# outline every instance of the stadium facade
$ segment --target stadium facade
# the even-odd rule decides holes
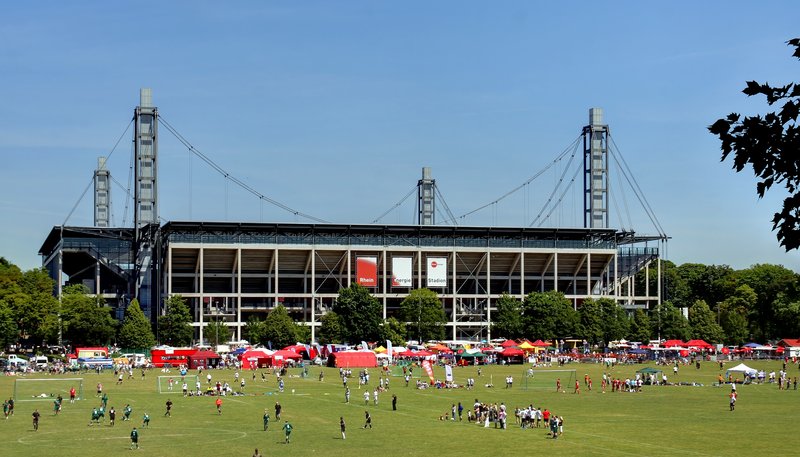
[[[321,316],[331,309],[341,289],[356,283],[366,286],[382,305],[384,318],[397,317],[400,304],[411,290],[426,287],[438,293],[447,317],[446,334],[453,339],[489,339],[495,303],[504,293],[520,299],[530,292],[561,291],[577,309],[586,298],[609,297],[628,309],[651,307],[661,302],[661,283],[636,291],[634,278],[639,271],[660,268],[658,240],[607,228],[607,163],[605,143],[608,130],[596,109],[590,113],[591,125],[584,128],[585,195],[584,210],[587,228],[528,228],[447,226],[434,224],[434,182],[426,168],[418,187],[419,225],[361,225],[284,223],[170,222],[158,224],[156,181],[158,111],[150,105],[150,93],[142,92],[142,106],[135,109],[137,174],[142,174],[136,194],[137,217],[133,228],[109,228],[104,218],[92,227],[54,226],[40,249],[44,267],[56,281],[59,296],[64,285],[80,283],[106,300],[120,319],[130,299],[137,298],[145,314],[155,321],[167,297],[178,294],[185,298],[190,308],[198,341],[205,340],[204,327],[210,321],[225,321],[239,340],[249,318],[264,318],[275,306],[282,304],[296,321],[310,326],[313,340],[319,329]]]

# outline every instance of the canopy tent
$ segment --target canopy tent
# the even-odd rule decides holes
[[[298,361],[302,360],[302,356],[294,351],[284,350],[279,350],[272,354],[272,366],[282,366],[287,360],[291,360]]]
[[[464,351],[464,352],[456,354],[456,357],[463,358],[483,358],[487,355],[481,352],[468,352]]]
[[[532,344],[528,341],[526,341],[528,340],[524,341],[518,346],[520,350],[527,351],[535,350],[537,347]]]
[[[500,346],[504,348],[510,348],[517,347],[518,345],[515,341],[511,340],[505,340]]]
[[[288,346],[282,349],[283,350],[290,351],[294,352],[304,358],[311,360],[318,356],[317,351],[312,347],[307,347],[302,344],[296,344],[294,345]]]
[[[692,339],[694,340],[689,340],[686,344],[687,347],[691,348],[706,349],[711,349],[715,347],[701,339]]]
[[[376,353],[383,353],[387,352],[387,350],[383,345],[379,346],[373,350]]]
[[[345,368],[362,368],[377,367],[377,358],[375,353],[371,351],[341,351],[339,352],[331,353],[328,358],[328,367]]]
[[[530,343],[534,346],[546,348],[550,346],[550,344],[541,340],[542,339],[539,339],[532,343]]]
[[[750,367],[741,362],[740,364],[727,370],[726,371],[726,378],[731,373],[744,373],[750,376],[756,376],[758,371]]]
[[[520,349],[516,348],[507,348],[497,354],[508,361],[507,362],[511,363],[515,362],[522,363],[525,356],[525,352]]]
[[[218,365],[221,358],[218,354],[212,351],[208,350],[200,350],[188,356],[189,366],[190,369],[195,369],[201,366],[205,368],[215,367]]]
[[[261,367],[269,366],[272,358],[271,351],[264,349],[251,349],[242,353],[240,359],[243,369],[253,369]]]
[[[686,343],[685,343],[681,340],[666,340],[662,345],[662,347],[667,348],[679,348],[686,347]]]

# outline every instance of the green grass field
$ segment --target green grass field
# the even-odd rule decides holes
[[[713,387],[719,370],[718,363],[705,362],[699,370],[683,365],[677,378],[668,373],[670,381],[699,382],[705,386],[645,386],[642,393],[600,393],[601,365],[573,364],[564,368],[574,369],[582,385],[585,372],[594,379],[594,391],[573,395],[571,386],[565,386],[566,393],[555,393],[555,386],[524,389],[524,370],[521,365],[484,367],[479,378],[475,367],[455,368],[455,380],[462,384],[467,377],[476,378],[476,389],[420,390],[404,386],[403,378],[391,377],[390,390],[382,394],[379,406],[365,405],[356,380],[351,380],[351,404],[344,404],[343,388],[336,369],[312,367],[309,378],[289,377],[283,394],[278,392],[274,375],[252,381],[250,373],[245,373],[247,396],[223,398],[223,415],[217,415],[213,397],[182,398],[178,384],[173,394],[157,394],[157,370],[150,371],[143,382],[138,371],[134,379],[117,386],[112,372],[83,374],[85,399],[70,405],[67,399],[59,416],[53,416],[51,400],[17,402],[15,416],[0,422],[2,456],[63,455],[87,457],[116,455],[119,451],[162,456],[251,456],[256,446],[264,455],[299,456],[381,456],[546,455],[727,456],[766,452],[775,455],[792,455],[796,449],[794,421],[800,405],[800,390],[779,391],[773,384],[740,386],[736,412],[728,411],[729,386]],[[460,400],[469,409],[476,398],[484,402],[504,402],[510,410],[508,430],[485,428],[474,423],[442,421],[438,418]],[[521,429],[514,425],[513,408],[530,404],[547,408],[566,419],[564,435],[557,440],[548,439],[544,429]],[[116,426],[87,426],[92,408],[100,402],[94,395],[96,382],[102,382],[118,415]],[[274,402],[283,404],[283,418],[293,423],[292,443],[284,444],[280,424],[274,421]],[[619,366],[608,371],[611,376],[628,377],[643,365]],[[0,397],[9,398],[13,393],[14,377],[0,378]],[[140,451],[128,451],[132,426],[140,427]],[[779,370],[781,362],[747,362],[750,367]],[[39,432],[32,431],[31,414],[35,407],[42,413]],[[262,413],[268,407],[272,419],[269,432],[262,431]],[[132,422],[122,422],[122,408],[129,402],[133,407]],[[234,371],[213,371],[214,379],[233,381]],[[365,408],[373,415],[373,430],[362,429]],[[347,440],[340,439],[339,416],[347,420]],[[174,402],[172,417],[163,417],[167,397]],[[140,421],[145,411],[151,416],[150,428],[142,429]],[[505,390],[505,375],[514,375],[514,388]],[[391,411],[391,394],[398,396],[398,411]],[[371,369],[371,387],[376,386],[378,369]],[[790,376],[800,376],[797,365],[789,365]],[[435,376],[444,378],[444,369],[436,367]],[[320,369],[326,371],[323,383],[317,379]],[[495,388],[483,387],[491,378]]]

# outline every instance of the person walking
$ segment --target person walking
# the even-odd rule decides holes
[[[346,425],[344,420],[343,417],[340,416],[340,428],[342,439],[343,440],[347,439],[346,438]]]
[[[131,443],[130,449],[139,449],[139,446],[138,441],[139,435],[137,429],[134,427],[130,435]]]
[[[36,408],[32,414],[32,419],[33,427],[34,431],[38,431],[39,425],[40,414]]]
[[[397,397],[394,393],[392,396],[392,410],[395,411],[397,410]]]
[[[171,410],[173,403],[170,399],[168,399],[165,404],[166,408],[166,411],[164,415],[165,416],[171,417]]]
[[[349,405],[350,399],[350,391],[349,387],[346,387],[345,390],[345,403],[348,403]]]
[[[290,424],[288,420],[284,424],[283,428],[285,435],[285,443],[288,444],[290,443],[290,436],[293,429],[292,425]]]
[[[275,412],[276,420],[280,421],[281,415],[282,407],[279,402],[276,402],[275,407],[274,406]]]
[[[265,408],[263,416],[263,431],[267,431],[268,429],[269,421],[270,417],[268,411],[269,410]]]
[[[363,428],[365,429],[368,428],[372,429],[372,423],[371,416],[369,412],[365,410],[365,423]]]

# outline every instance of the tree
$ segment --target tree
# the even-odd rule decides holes
[[[172,295],[165,301],[165,311],[164,315],[158,317],[158,338],[162,344],[166,344],[172,346],[188,346],[191,342],[194,336],[194,331],[190,325],[192,318],[189,309],[186,305],[181,295]]]
[[[321,324],[318,334],[318,338],[321,344],[344,343],[344,331],[340,316],[335,311],[329,311],[320,318]]]
[[[297,332],[297,327],[293,319],[289,316],[288,312],[284,306],[279,304],[270,311],[265,321],[266,330],[264,334],[264,340],[260,341],[263,344],[271,342],[274,348],[279,348],[293,344],[298,341]]]
[[[244,335],[248,342],[253,344],[260,343],[267,340],[265,336],[266,332],[266,323],[255,316],[251,316],[246,323],[244,331]]]
[[[603,339],[607,345],[610,341],[616,341],[621,339],[628,334],[629,328],[629,319],[624,309],[613,300],[608,298],[600,298],[597,301],[601,311],[601,318],[603,335]]]
[[[629,333],[629,340],[640,342],[647,344],[650,340],[650,322],[648,317],[644,310],[640,309],[636,309],[630,324]]]
[[[796,123],[800,107],[800,84],[794,83],[774,87],[766,83],[761,84],[755,81],[748,81],[743,93],[749,96],[762,95],[766,97],[767,104],[771,106],[779,102],[784,103],[779,111],[766,113],[763,117],[759,115],[746,117],[742,121],[739,113],[731,113],[725,118],[717,120],[709,127],[709,131],[720,138],[722,154],[721,160],[725,161],[733,152],[733,168],[739,173],[750,164],[754,174],[759,180],[756,185],[756,191],[760,199],[775,184],[782,184],[790,195],[784,199],[782,209],[773,216],[773,230],[777,229],[777,238],[786,251],[800,248],[800,153],[800,132]],[[800,38],[793,38],[786,43],[795,48],[793,56],[800,59]]]
[[[779,265],[763,264],[756,264],[747,269],[737,272],[737,277],[740,284],[748,285],[756,294],[756,300],[747,317],[750,322],[750,327],[754,337],[759,340],[765,340],[777,337],[784,337],[777,330],[778,321],[775,317],[774,308],[774,302],[780,294],[791,293],[798,283],[798,274]]]
[[[745,343],[749,338],[750,333],[748,329],[748,323],[747,316],[754,310],[757,299],[756,294],[750,286],[745,284],[738,287],[730,297],[718,304],[719,322],[723,330],[725,343],[731,345],[740,345]]]
[[[368,289],[354,282],[350,287],[341,289],[332,310],[341,317],[342,335],[345,340],[350,342],[373,341],[380,339],[380,326],[383,321],[382,314],[382,307],[379,301],[369,293]]]
[[[578,329],[579,319],[577,312],[573,308],[572,303],[566,298],[562,292],[553,291],[533,292],[528,294],[523,301],[522,311],[525,334],[530,337],[544,339],[554,339],[558,337],[573,336]]]
[[[522,305],[521,301],[505,293],[496,301],[496,311],[492,313],[492,336],[510,339],[516,339],[524,337],[522,318],[521,317]]]
[[[386,319],[382,327],[382,336],[381,341],[386,340],[391,341],[393,345],[402,346],[406,340],[406,328],[404,324],[394,317],[391,317]]]
[[[62,315],[64,331],[64,335],[74,346],[85,345],[93,346],[109,344],[116,332],[117,322],[111,315],[110,308],[106,307],[101,298],[87,294],[85,286],[78,284],[64,288],[62,298]]]
[[[4,301],[0,300],[0,349],[4,349],[8,346],[17,342],[19,338],[19,331],[13,311]]]
[[[204,331],[204,337],[209,343],[211,345],[215,347],[221,344],[224,344],[230,340],[232,331],[225,321],[217,319],[215,320],[209,320],[206,325]]]
[[[701,339],[711,343],[715,343],[723,341],[723,332],[721,327],[717,322],[716,317],[704,300],[697,300],[689,309],[689,323],[691,327],[691,337],[695,339]]]
[[[125,310],[125,316],[118,335],[117,344],[124,348],[138,349],[141,348],[149,348],[155,345],[155,338],[153,334],[149,320],[146,318],[139,305],[138,300],[133,299]]]
[[[603,342],[603,326],[601,309],[599,303],[593,299],[589,298],[584,301],[578,311],[580,322],[580,335],[593,345]]]
[[[690,334],[690,329],[688,321],[681,312],[681,309],[675,307],[672,303],[667,301],[663,303],[654,310],[654,314],[650,319],[652,328],[651,335],[656,335],[663,339],[678,339],[685,340],[689,338]]]
[[[444,324],[447,322],[442,304],[437,293],[426,288],[411,291],[400,304],[400,316],[406,323],[406,334],[410,337],[416,337],[420,341],[440,340],[444,338]]]

